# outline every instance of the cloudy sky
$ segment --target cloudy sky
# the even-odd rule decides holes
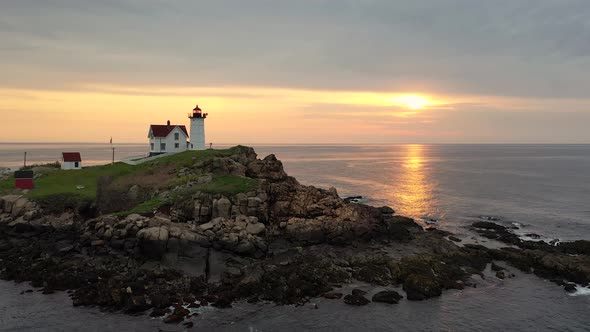
[[[69,142],[103,142],[111,137],[120,142],[146,142],[147,125],[171,122],[188,125],[187,114],[197,103],[210,114],[207,125],[207,141],[222,143],[590,143],[590,0],[301,0],[293,1],[271,0],[43,0],[1,0],[0,9],[0,142],[46,141]]]

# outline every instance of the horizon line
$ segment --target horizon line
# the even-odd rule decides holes
[[[212,146],[235,146],[239,145],[250,146],[377,146],[400,145],[590,145],[590,142],[584,143],[571,143],[539,142],[531,143],[533,142],[489,143],[435,143],[425,142],[385,143],[332,143],[328,142],[324,143],[245,143],[234,143],[217,143]],[[72,145],[76,144],[97,145],[147,145],[146,143],[140,142],[123,142],[119,143],[97,142],[32,142],[0,142],[0,144],[13,145],[17,145],[34,144],[45,145],[68,144]]]

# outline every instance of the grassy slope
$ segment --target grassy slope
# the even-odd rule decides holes
[[[116,163],[113,165],[108,165],[92,167],[88,167],[81,170],[70,170],[72,171],[58,170],[46,171],[41,177],[35,180],[35,189],[30,191],[28,196],[32,198],[41,198],[49,195],[62,194],[75,194],[87,199],[94,199],[96,195],[97,179],[101,176],[110,176],[117,177],[132,173],[134,171],[133,166],[122,163]],[[77,189],[78,184],[84,186],[84,189]]]
[[[42,176],[35,180],[35,189],[30,191],[27,196],[33,199],[42,199],[56,195],[71,194],[87,200],[95,200],[96,196],[97,181],[100,176],[109,176],[119,179],[139,174],[147,174],[156,169],[164,167],[172,167],[178,169],[191,166],[196,161],[216,157],[229,156],[235,153],[241,147],[234,147],[229,149],[219,150],[189,151],[161,158],[134,166],[122,163],[84,168],[85,169],[68,171],[60,170],[50,170],[44,171]],[[231,194],[251,190],[257,187],[257,180],[235,176],[221,176],[214,178],[212,182],[193,188],[205,192]],[[165,203],[156,199],[138,205],[136,213],[151,209]],[[0,181],[0,194],[6,194],[13,191],[14,179]],[[77,185],[83,185],[84,189],[77,189]]]
[[[12,177],[7,178],[9,179],[4,180],[0,180],[0,194],[5,194],[9,193],[13,190],[14,186],[14,178]]]

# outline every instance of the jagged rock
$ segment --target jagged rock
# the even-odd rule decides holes
[[[263,178],[274,182],[286,179],[287,175],[284,170],[281,162],[277,159],[275,155],[271,154],[262,160],[256,160],[251,162],[247,165],[246,176],[257,178]]]

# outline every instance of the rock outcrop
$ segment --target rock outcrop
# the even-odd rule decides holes
[[[512,246],[496,250],[473,244],[459,245],[447,239],[451,233],[435,230],[425,231],[410,218],[399,216],[390,207],[375,207],[347,202],[340,198],[335,189],[326,190],[302,185],[286,174],[280,161],[273,155],[258,160],[252,148],[240,147],[231,155],[196,161],[191,165],[173,171],[184,184],[172,189],[155,193],[159,197],[178,197],[168,208],[141,215],[102,215],[89,218],[73,209],[49,213],[24,196],[14,195],[0,197],[0,278],[27,282],[48,292],[71,289],[73,305],[99,305],[134,313],[152,309],[151,315],[177,324],[190,314],[189,309],[210,304],[222,308],[230,307],[235,300],[270,301],[281,304],[301,304],[312,298],[342,299],[347,304],[361,306],[372,302],[358,289],[346,295],[338,289],[356,280],[379,288],[402,287],[408,300],[423,300],[441,295],[446,289],[460,289],[473,285],[472,274],[483,274],[489,264],[501,260],[517,268],[551,280],[570,290],[575,289],[571,282],[587,285],[590,281],[590,246],[586,240],[553,246],[540,242],[524,242],[503,226],[486,221],[474,224],[472,229],[485,237],[505,242]],[[246,178],[256,185],[241,191],[191,191],[191,195],[178,195],[185,189],[209,183],[217,176]],[[373,302],[395,304],[404,297],[391,289],[375,293]],[[509,269],[493,265],[492,269],[499,278],[511,276]]]

